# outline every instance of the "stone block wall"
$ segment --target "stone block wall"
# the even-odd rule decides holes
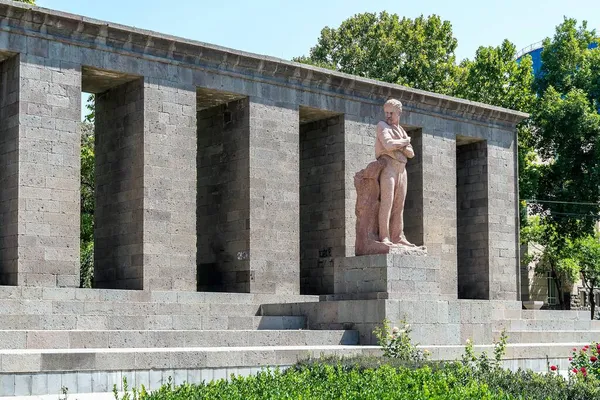
[[[249,250],[239,255],[250,263],[245,280],[251,293],[300,293],[300,191],[299,108],[304,107],[344,116],[343,168],[344,214],[344,256],[354,256],[356,200],[353,176],[374,159],[375,125],[383,116],[382,104],[392,96],[406,103],[401,122],[410,131],[420,131],[420,160],[409,162],[409,192],[407,205],[414,213],[405,221],[407,239],[426,245],[431,255],[441,258],[440,280],[442,297],[457,298],[456,135],[463,135],[488,141],[488,196],[491,299],[516,299],[518,289],[516,195],[516,149],[514,128],[524,114],[321,70],[273,59],[191,42],[9,2],[0,2],[0,12],[9,23],[0,38],[0,53],[18,56],[18,125],[17,211],[19,240],[1,255],[2,271],[14,271],[3,262],[17,257],[17,284],[40,286],[77,286],[79,282],[79,226],[80,140],[77,125],[80,119],[82,71],[103,71],[103,76],[123,84],[123,77],[143,77],[143,122],[141,147],[122,158],[134,157],[143,170],[142,196],[131,211],[142,224],[141,254],[137,243],[122,244],[118,257],[136,256],[135,268],[128,269],[127,279],[137,288],[164,290],[196,290],[197,182],[196,91],[231,93],[234,98],[248,98],[248,180],[242,190],[248,197],[247,233]],[[16,231],[2,227],[2,247]],[[0,214],[6,219],[6,197],[1,198]],[[12,160],[9,151],[0,152],[1,161]],[[3,170],[2,179],[14,180],[14,175]],[[119,202],[132,194],[119,191]],[[231,222],[244,219],[239,215],[230,214]],[[418,194],[418,181],[422,182],[421,199]],[[108,235],[120,235],[120,226]],[[14,209],[10,209],[8,218],[14,218]],[[137,113],[136,105],[126,113]],[[420,202],[423,215],[419,223]]]
[[[423,245],[423,229],[423,167],[422,160],[423,156],[422,133],[420,129],[416,129],[408,132],[415,155],[406,165],[408,185],[404,211],[404,225],[405,235],[410,242],[417,245]]]
[[[301,294],[327,294],[334,293],[333,280],[333,258],[345,256],[345,235],[344,141],[344,116],[337,116],[300,125],[300,223],[301,227],[300,238],[300,274]]]
[[[277,103],[265,98],[250,97],[249,107],[250,111],[250,177],[249,181],[250,211],[250,292],[256,293],[298,294],[300,292],[299,249],[300,236],[299,229],[299,166],[300,162],[299,139],[299,111],[297,106],[287,103]]]
[[[464,299],[489,299],[490,281],[488,238],[488,195],[487,144],[484,140],[476,142],[457,146],[457,210],[458,254],[458,297]]]
[[[144,156],[144,83],[142,78],[96,95],[95,138],[96,167],[95,194],[96,198],[94,239],[95,243],[95,286],[101,288],[143,289],[144,269],[143,241],[144,219],[143,211],[144,189]]]
[[[488,211],[490,280],[490,300],[518,300],[520,289],[519,256],[518,223],[518,206],[517,175],[516,169],[517,163],[517,156],[516,133],[505,129],[493,129],[487,141],[488,196]]]
[[[439,259],[435,257],[407,255],[376,255],[360,256],[349,258],[336,258],[335,263],[335,295],[344,294],[351,298],[365,298],[421,300],[431,300],[439,297],[439,289],[438,274],[440,266]],[[370,296],[360,296],[365,294]]]
[[[457,298],[457,257],[456,186],[456,150],[455,133],[451,130],[437,130],[427,131],[424,128],[422,138],[423,155],[422,159],[423,177],[423,211],[424,243],[427,247],[429,254],[437,256],[441,259],[441,266],[439,278],[441,295],[447,298]]]
[[[0,285],[19,285],[18,252],[18,184],[19,180],[18,171],[19,111],[19,87],[20,79],[19,56],[13,56],[0,63],[0,196]]]
[[[203,291],[250,292],[250,264],[248,258],[249,244],[249,193],[248,189],[249,173],[249,119],[248,98],[197,111],[198,137],[198,201],[197,208],[198,220],[197,224],[198,240],[198,290]]]
[[[196,86],[184,79],[190,75],[187,69],[176,67],[168,70],[168,77],[144,80],[144,111],[143,180],[144,188],[143,207],[144,229],[143,247],[144,277],[144,290],[177,290],[196,291],[196,253],[197,249],[196,232],[197,133],[196,120]]]
[[[63,44],[32,37],[26,37],[27,52],[20,54],[19,155],[19,229],[18,256],[19,284],[29,286],[62,286],[79,287],[80,223],[80,139],[79,124],[81,116],[81,67],[79,63],[59,59],[55,55],[55,49]]]

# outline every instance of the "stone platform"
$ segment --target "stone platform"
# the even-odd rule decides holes
[[[436,257],[430,257],[416,248],[413,254],[402,253],[398,254],[370,255],[338,258],[334,259],[334,285],[335,297],[329,298],[342,299],[428,299],[440,297],[439,277],[440,259]]]

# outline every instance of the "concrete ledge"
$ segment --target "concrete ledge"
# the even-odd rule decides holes
[[[0,350],[0,374],[13,373],[30,373],[60,371],[111,371],[128,370],[217,368],[232,367],[252,367],[274,365],[291,365],[302,359],[327,355],[348,356],[362,354],[381,354],[377,346],[348,346],[340,345],[318,346],[302,346],[221,347],[173,348],[68,349],[30,350]]]
[[[75,349],[110,348],[187,347],[192,348],[213,346],[222,347],[269,346],[298,345],[357,345],[359,339],[357,331],[347,330],[230,330],[224,331],[210,330],[87,330],[9,330],[0,332],[0,349]]]
[[[57,399],[62,386],[67,387],[69,395],[76,394],[78,399],[112,399],[112,386],[117,384],[117,390],[122,390],[122,381],[125,377],[130,387],[143,385],[151,390],[159,387],[171,377],[176,386],[185,382],[196,383],[218,379],[226,379],[232,374],[245,376],[255,374],[264,367],[288,367],[303,359],[331,355],[343,356],[368,355],[382,355],[377,346],[275,346],[271,347],[146,349],[100,349],[95,351],[97,364],[85,368],[81,364],[75,373],[51,367],[67,366],[67,360],[73,361],[91,354],[84,350],[44,350],[40,351],[24,350],[2,351],[0,357],[10,356],[19,361],[20,371],[0,371],[0,400],[4,400],[3,396],[33,396],[51,395],[48,399]],[[584,343],[533,343],[529,344],[508,344],[503,362],[504,367],[514,370],[519,368],[545,372],[547,363],[558,365],[563,372],[568,368],[568,356],[573,347],[582,347]],[[430,351],[432,360],[458,360],[464,352],[464,346],[418,346]],[[484,351],[493,358],[493,345],[475,345],[476,355]],[[44,369],[35,361],[36,357],[54,357],[54,366],[45,360]],[[27,370],[27,366],[38,368]]]

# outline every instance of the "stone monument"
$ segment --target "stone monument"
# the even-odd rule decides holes
[[[385,121],[380,121],[377,125],[376,130],[375,155],[377,159],[355,175],[354,182],[357,193],[356,212],[356,238],[355,251],[356,255],[381,254],[391,253],[396,254],[425,254],[426,250],[424,246],[418,247],[407,240],[404,231],[404,207],[408,185],[406,166],[407,161],[415,156],[411,143],[411,139],[399,123],[403,103],[395,99],[390,99],[384,104]]]

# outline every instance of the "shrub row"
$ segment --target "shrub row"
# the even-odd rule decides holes
[[[466,400],[478,399],[586,400],[600,398],[600,386],[596,379],[566,379],[555,374],[541,374],[528,371],[513,372],[499,368],[482,369],[456,362],[444,364],[428,362],[418,365],[394,362],[392,366],[389,359],[371,357],[341,360],[330,359],[300,363],[284,372],[277,370],[266,370],[255,376],[233,378],[195,385],[185,384],[181,386],[165,385],[158,391],[148,393],[143,390],[125,396],[124,400],[133,398],[146,400],[213,399],[243,400],[264,399],[407,399],[413,400],[430,399]]]

